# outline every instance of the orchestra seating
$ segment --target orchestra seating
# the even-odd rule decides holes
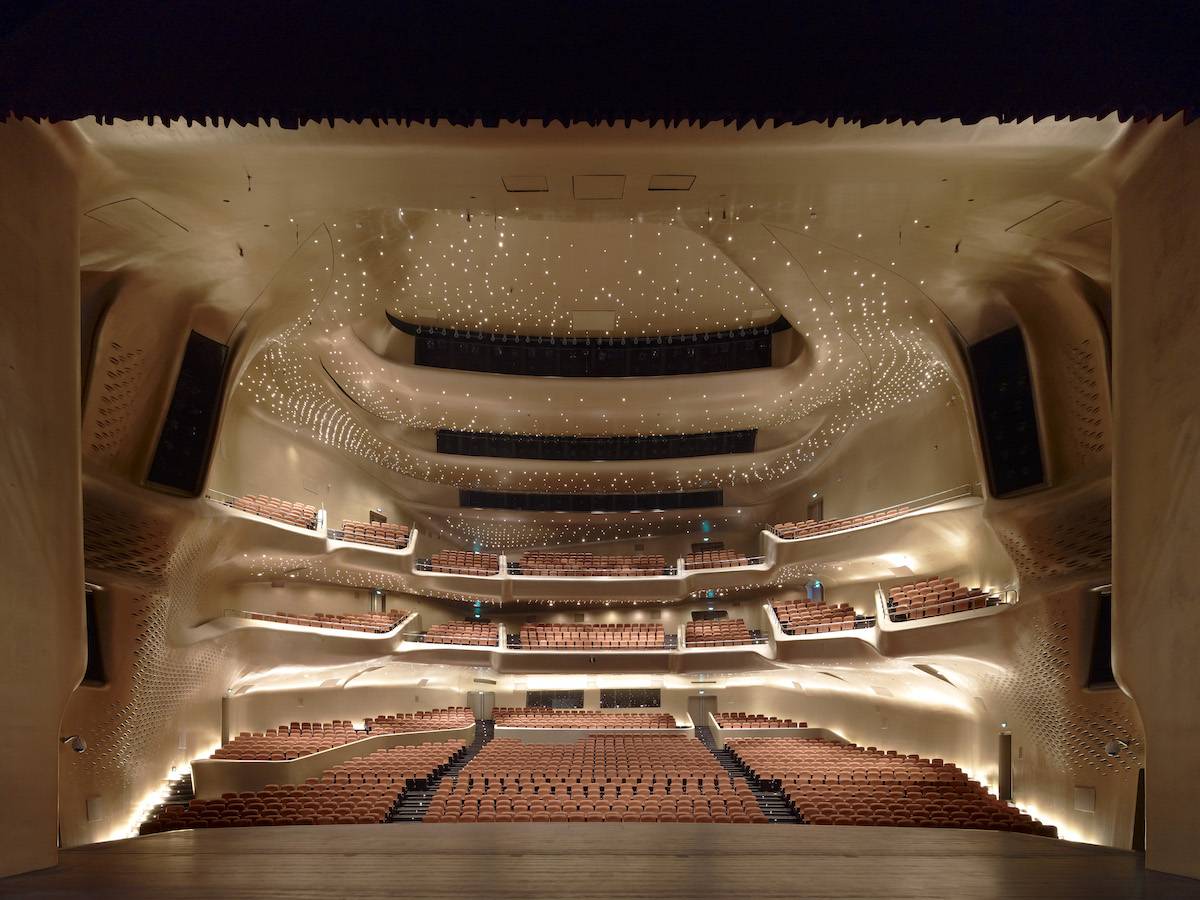
[[[741,551],[724,549],[726,550],[705,551],[698,553],[689,553],[684,558],[684,568],[688,570],[694,570],[746,566],[751,564],[749,556]]]
[[[677,727],[674,716],[668,713],[626,712],[608,712],[578,709],[561,709],[545,707],[520,707],[516,708],[496,707],[492,718],[497,726],[533,728],[603,729],[673,729]]]
[[[452,574],[486,576],[499,574],[499,556],[495,554],[478,553],[450,550],[442,550],[434,554],[429,562],[430,571]]]
[[[341,540],[378,546],[390,549],[402,549],[407,546],[410,533],[410,526],[390,523],[363,523],[344,519],[341,535]]]
[[[513,574],[529,576],[573,577],[627,577],[654,576],[668,574],[665,558],[659,555],[599,556],[588,553],[566,553],[528,552],[512,567]]]
[[[875,617],[859,615],[853,608],[846,604],[826,604],[803,599],[799,600],[772,601],[772,606],[784,632],[791,635],[837,632],[859,628],[872,627],[875,623]]]
[[[714,718],[720,728],[725,729],[782,728],[807,728],[807,722],[797,722],[790,719],[780,719],[776,717],[740,712],[726,712],[714,714]]]
[[[498,646],[499,630],[497,624],[478,622],[455,621],[436,624],[428,629],[424,636],[425,643],[479,646]]]
[[[313,778],[296,785],[267,785],[262,791],[224,794],[220,799],[193,800],[185,805],[166,805],[158,809],[141,827],[141,835],[180,829],[264,825],[360,824],[382,823],[402,792],[435,776],[464,752],[463,741],[447,741],[385,749],[345,762],[325,771],[320,779]]]
[[[860,516],[828,520],[809,520],[802,522],[786,522],[775,525],[772,530],[780,538],[790,540],[812,537],[856,527],[875,524],[908,513],[911,507],[900,506]]]
[[[471,727],[475,722],[474,715],[469,707],[450,707],[448,708],[372,717],[365,719],[364,724],[371,734],[407,733]]]
[[[592,624],[534,623],[521,626],[520,634],[521,646],[525,649],[612,650],[625,649],[649,649],[660,650],[665,648],[665,633],[662,623],[614,623]]]
[[[342,614],[326,613],[297,614],[281,612],[275,614],[254,612],[244,614],[250,619],[319,628],[370,633],[385,633],[394,629],[410,613],[402,610],[390,610],[383,613]]]
[[[236,738],[213,753],[211,759],[254,760],[280,760],[293,759],[362,739],[368,735],[366,731],[356,731],[349,720],[336,720],[329,723],[294,722],[258,733],[242,732]]]
[[[811,824],[975,828],[1012,831],[1054,837],[1057,829],[1042,824],[992,796],[957,767],[938,760],[819,739],[783,738],[743,738],[726,742],[726,746],[757,780],[781,791],[798,815]]]
[[[1000,598],[987,596],[981,588],[965,588],[952,578],[935,578],[889,589],[887,604],[889,615],[892,621],[908,621],[983,608],[998,604]]]
[[[263,495],[249,495],[234,499],[230,505],[239,510],[295,526],[312,530],[316,530],[317,510],[311,505],[281,500]]]
[[[691,621],[686,624],[685,633],[685,642],[688,647],[705,646],[733,646],[753,643],[754,639],[744,620],[740,618],[732,619],[724,619]]]
[[[680,735],[588,735],[571,744],[540,745],[502,738],[491,741],[453,778],[445,777],[436,790],[424,818],[425,822],[530,822],[547,823],[622,822],[678,822],[767,823],[746,781],[727,773],[698,740]]]

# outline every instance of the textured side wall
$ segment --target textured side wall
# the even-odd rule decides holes
[[[56,847],[59,756],[59,722],[66,698],[83,674],[83,580],[80,471],[79,310],[77,203],[75,179],[56,151],[52,131],[23,122],[0,124],[0,303],[4,319],[0,334],[0,521],[0,595],[4,624],[0,631],[0,798],[0,876],[56,864]]]
[[[900,504],[980,479],[971,442],[968,418],[961,395],[955,385],[947,385],[843,436],[823,464],[775,506],[774,521],[803,519],[812,494],[817,492],[824,500],[823,515],[827,519],[856,515],[892,504]]]
[[[1196,576],[1196,549],[1200,542],[1200,366],[1196,365],[1200,336],[1200,126],[1175,124],[1137,165],[1118,194],[1115,253],[1114,373],[1116,434],[1114,478],[1114,633],[1117,676],[1135,697],[1144,722],[1147,744],[1147,864],[1153,868],[1200,878],[1195,836],[1200,833],[1200,686],[1195,659],[1200,640],[1200,584]]]

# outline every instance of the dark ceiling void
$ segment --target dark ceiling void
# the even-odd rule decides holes
[[[645,122],[667,126],[853,121],[865,124],[957,118],[968,124],[993,116],[1005,122],[1052,116],[1099,117],[1115,112],[1140,118],[1196,111],[1194,30],[1183,26],[1191,7],[1171,2],[1162,10],[1139,4],[1056,0],[1038,5],[909,3],[819,6],[745,0],[740,3],[620,0],[597,4],[444,0],[440,3],[343,5],[294,0],[282,14],[277,4],[185,4],[152,0],[45,2],[0,5],[0,112],[65,120],[93,115],[106,119],[176,119],[259,125],[261,120],[293,129],[309,121],[395,121],[494,126],[502,122],[620,123]],[[296,66],[296,47],[322,47],[321,65]]]
[[[579,461],[634,461],[706,456],[753,452],[757,431],[745,430],[691,434],[635,436],[551,436],[468,432],[440,429],[437,433],[437,452],[465,456],[525,459]]]

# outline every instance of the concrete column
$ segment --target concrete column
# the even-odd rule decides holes
[[[50,866],[57,863],[58,779],[60,754],[72,752],[60,744],[59,725],[67,699],[82,678],[85,654],[80,435],[80,327],[77,187],[73,173],[60,154],[52,127],[10,121],[0,125],[0,332],[0,597],[4,625],[0,630],[0,774],[0,876]]]
[[[1200,124],[1184,127],[1178,123],[1147,130],[1128,162],[1129,172],[1118,191],[1114,221],[1114,350],[1113,359],[1115,442],[1113,482],[1114,662],[1118,680],[1137,702],[1146,736],[1147,863],[1150,868],[1200,878],[1200,854],[1196,854],[1200,823],[1200,574],[1196,563],[1200,538]]]

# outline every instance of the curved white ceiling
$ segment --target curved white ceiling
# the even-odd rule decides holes
[[[154,267],[210,296],[212,307],[243,323],[238,392],[246,401],[299,434],[406,478],[442,485],[540,491],[669,490],[719,486],[781,490],[820,463],[854,429],[932,393],[955,391],[949,360],[960,330],[970,339],[992,328],[997,281],[1037,276],[1108,203],[1104,174],[1124,127],[1113,118],[1098,121],[761,128],[459,129],[311,125],[298,129],[72,125],[82,136],[85,211],[134,197],[181,227],[155,235],[85,217],[81,252],[90,267]],[[770,370],[664,379],[523,379],[442,371],[418,372],[377,351],[386,310],[418,322],[517,333],[595,334],[597,319],[575,320],[578,313],[611,311],[613,331],[626,335],[710,330],[785,316],[804,341],[795,364]],[[749,456],[594,465],[436,456],[413,433],[438,427],[529,433],[680,433],[754,427],[775,431],[771,450]],[[600,195],[578,192],[577,176],[620,173],[622,190]],[[689,190],[652,191],[657,175],[690,174]],[[513,175],[533,175],[545,191],[510,193]],[[1078,214],[1047,217],[1043,210],[1068,208]],[[1098,252],[1079,243],[1081,259]]]

